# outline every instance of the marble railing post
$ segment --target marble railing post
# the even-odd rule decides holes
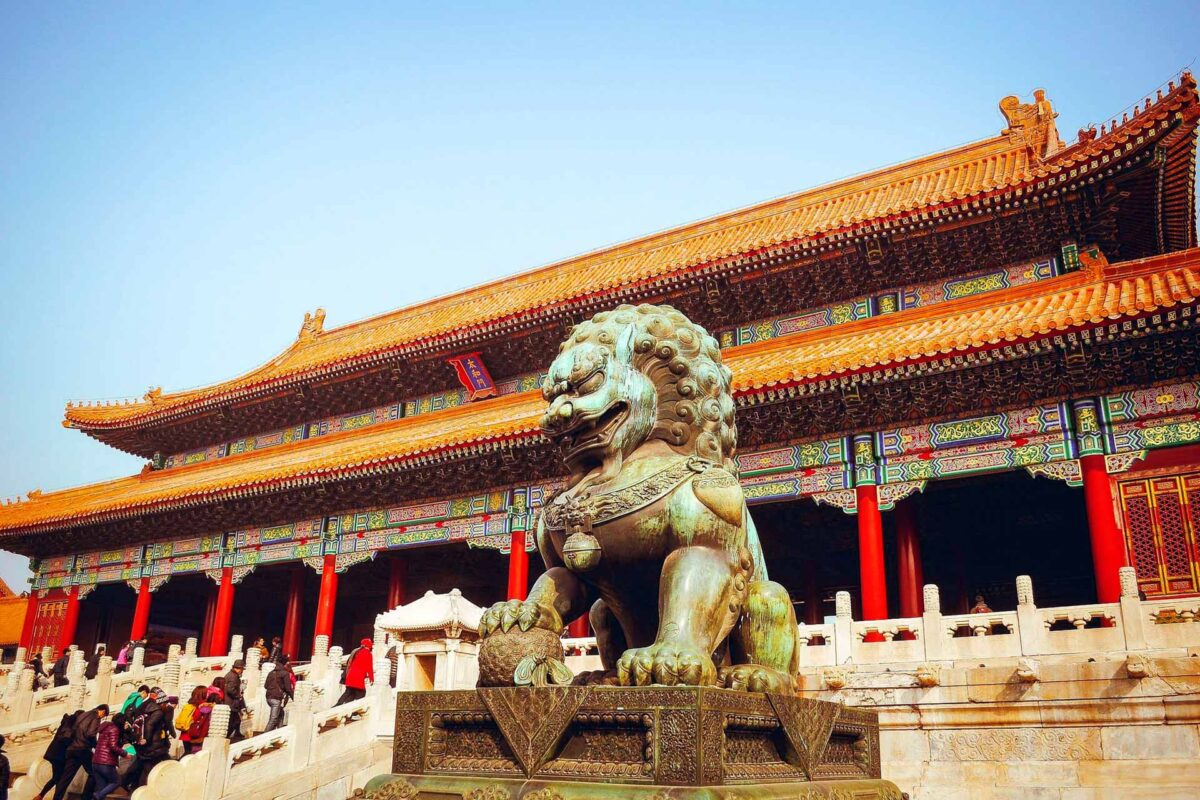
[[[19,724],[29,721],[33,706],[34,682],[34,675],[32,670],[22,668],[18,674],[18,680],[15,695],[10,700],[10,713],[13,721]]]
[[[129,666],[128,671],[130,675],[141,675],[145,668],[145,649],[142,647],[137,647],[134,651]]]
[[[294,735],[293,770],[299,770],[307,766],[312,756],[316,734],[314,723],[314,707],[313,684],[309,681],[299,681],[295,687],[293,701],[287,705],[287,725],[293,727]]]
[[[84,686],[86,692],[86,680],[85,676],[86,666],[86,661],[81,650],[75,649],[70,652],[66,676],[70,684],[74,685],[78,684]]]
[[[98,664],[97,675],[92,684],[90,694],[89,705],[93,706],[108,702],[111,690],[113,671],[113,659],[106,655],[101,657]]]
[[[232,668],[233,662],[239,659],[244,660],[244,639],[242,635],[233,635],[230,641],[230,645],[225,664],[226,669]]]
[[[1119,569],[1120,589],[1120,624],[1124,631],[1126,650],[1134,651],[1146,649],[1145,623],[1139,596],[1135,567],[1127,566]]]
[[[67,711],[72,712],[85,708],[87,701],[87,694],[86,685],[79,683],[69,684],[67,699]]]
[[[27,655],[27,651],[25,647],[18,647],[14,661],[7,675],[5,690],[5,696],[12,697],[18,690],[20,675],[24,671]]]
[[[370,705],[371,718],[369,723],[375,736],[394,736],[396,696],[390,682],[391,662],[385,655],[375,658],[373,667],[375,678],[367,694],[371,698]],[[375,654],[382,654],[386,650],[376,647]]]
[[[322,679],[326,671],[328,664],[329,637],[324,635],[316,635],[314,642],[314,646],[309,675],[309,679],[315,681]]]
[[[853,649],[853,634],[851,601],[850,594],[845,591],[838,591],[835,596],[835,632],[834,636],[835,654],[835,664],[841,665],[849,662],[852,657]]]
[[[161,687],[166,692],[168,696],[174,696],[179,697],[181,674],[179,661],[165,663]],[[186,702],[186,698],[179,699],[180,704]]]
[[[53,664],[55,659],[53,657],[54,651],[52,647],[48,645],[42,647],[41,652],[42,660],[44,667],[48,669]]]
[[[926,584],[923,588],[923,599],[922,628],[921,635],[924,641],[925,657],[927,661],[939,661],[945,658],[947,633],[943,629],[944,625],[941,609],[939,587],[933,584]]]
[[[228,731],[230,723],[230,707],[219,704],[213,706],[209,731],[202,745],[202,750],[210,754],[205,792],[202,800],[219,800],[225,793],[225,785],[229,767],[229,746]]]
[[[249,730],[253,732],[258,729],[257,723],[261,721],[264,729],[266,723],[260,712],[260,691],[262,683],[262,673],[260,667],[261,657],[261,650],[256,647],[250,647],[245,654],[245,668],[242,676],[243,686],[243,696],[249,716]]]
[[[1031,576],[1021,575],[1016,577],[1017,610],[1017,626],[1022,655],[1029,656],[1042,654],[1045,646],[1045,633],[1035,603]]]

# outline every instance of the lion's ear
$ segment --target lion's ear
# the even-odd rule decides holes
[[[745,505],[744,494],[739,482],[731,473],[720,467],[712,467],[692,480],[693,492],[703,505],[724,521],[732,525],[741,525],[743,521],[743,513]]]

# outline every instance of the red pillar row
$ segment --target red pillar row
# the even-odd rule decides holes
[[[388,611],[404,604],[405,598],[406,571],[407,563],[402,556],[393,555],[390,560],[389,584],[387,605]]]
[[[1080,461],[1092,552],[1098,601],[1102,603],[1116,603],[1120,597],[1119,568],[1128,565],[1124,539],[1116,520],[1112,490],[1103,454],[1083,455]]]
[[[882,531],[882,519],[879,508],[877,488],[874,484],[856,486],[856,496],[859,542],[860,577],[863,620],[887,619],[887,598]]]
[[[148,627],[151,603],[150,580],[147,576],[140,579],[130,636],[131,641],[140,641],[145,637]]]
[[[34,628],[39,608],[40,600],[35,589],[29,593],[26,613],[18,646],[26,648],[27,652],[32,645]]]
[[[65,651],[74,641],[76,635],[79,615],[79,609],[78,586],[72,586],[66,590],[67,606],[60,635],[59,646],[59,652]]]
[[[511,549],[509,561],[507,599],[524,600],[528,595],[528,554],[525,549],[526,539],[526,531],[512,531],[511,538]]]
[[[331,554],[324,556],[314,634],[314,638],[321,635],[332,636],[337,589],[336,556]]]
[[[906,618],[920,616],[923,611],[923,587],[924,583],[919,538],[913,501],[911,499],[897,504],[895,512],[897,543],[898,581],[900,616]]]
[[[303,612],[303,596],[305,580],[304,566],[297,566],[292,569],[282,641],[282,651],[291,659],[299,659],[299,653],[301,630],[301,620]]]
[[[230,629],[235,590],[232,578],[232,568],[226,567],[222,569],[221,580],[216,600],[211,638],[209,643],[210,655],[215,656],[224,656],[228,654],[230,642]]]

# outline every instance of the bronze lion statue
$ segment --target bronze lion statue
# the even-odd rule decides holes
[[[549,369],[542,392],[549,405],[541,423],[544,434],[558,445],[571,474],[566,488],[547,502],[537,522],[537,544],[547,567],[524,600],[501,602],[486,610],[480,627],[486,651],[492,639],[544,631],[559,636],[566,621],[589,612],[605,673],[581,678],[629,685],[718,685],[754,691],[793,692],[798,663],[795,613],[786,589],[768,578],[759,540],[736,475],[736,432],[730,370],[722,364],[717,340],[670,306],[623,305],[576,326]]]

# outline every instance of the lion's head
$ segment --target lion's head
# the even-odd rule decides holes
[[[680,454],[699,456],[733,470],[736,441],[730,370],[722,364],[718,343],[707,331],[670,306],[622,305],[575,327],[569,339],[563,343],[543,385],[543,395],[550,405],[541,423],[544,433],[560,445],[567,465],[577,477],[615,457],[627,456],[649,439],[662,439]]]

